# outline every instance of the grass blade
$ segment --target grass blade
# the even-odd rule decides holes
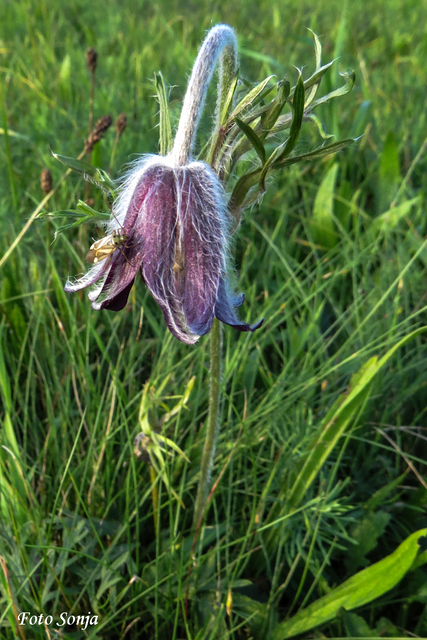
[[[313,441],[308,449],[310,452],[289,494],[289,500],[292,511],[299,506],[310,487],[341,436],[343,435],[351,420],[358,410],[362,407],[369,395],[374,378],[399,348],[422,333],[427,331],[426,326],[414,331],[402,339],[395,345],[379,360],[375,356],[366,362],[357,373],[353,376],[347,393],[340,396],[326,415],[322,423],[320,433]]]
[[[370,602],[379,597],[397,585],[410,569],[419,551],[418,539],[427,535],[427,529],[422,529],[412,534],[404,540],[394,552],[382,560],[361,571],[327,594],[299,612],[289,620],[279,624],[273,635],[274,640],[284,640],[314,628],[336,617],[339,611],[343,607],[347,610],[351,610]]]
[[[335,228],[333,215],[334,207],[334,195],[337,172],[339,167],[338,163],[334,163],[323,179],[318,189],[314,202],[311,226],[314,241],[319,244],[329,249],[334,247],[337,244],[338,238]]]
[[[160,72],[154,74],[154,82],[157,94],[160,109],[159,114],[160,123],[159,130],[160,154],[164,156],[172,149],[173,139],[170,121],[168,103],[168,99],[164,79],[162,73]]]

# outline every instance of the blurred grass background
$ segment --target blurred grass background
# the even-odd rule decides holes
[[[427,5],[411,0],[368,2],[317,1],[163,2],[4,1],[0,4],[0,243],[3,256],[41,200],[40,172],[48,166],[56,182],[64,172],[49,151],[77,157],[87,135],[90,81],[84,58],[88,45],[99,51],[94,118],[126,112],[129,121],[115,157],[114,174],[137,153],[158,151],[157,105],[152,78],[160,69],[170,87],[171,112],[176,125],[188,75],[205,31],[218,22],[229,23],[238,32],[242,76],[253,82],[272,74],[296,81],[296,67],[315,68],[311,28],[322,40],[324,61],[339,58],[319,90],[323,93],[340,85],[339,68],[353,67],[358,77],[352,93],[316,111],[327,130],[337,137],[362,137],[344,153],[320,162],[292,167],[274,181],[261,206],[247,212],[234,245],[240,288],[247,295],[241,316],[252,321],[265,316],[265,325],[251,336],[224,329],[224,415],[212,479],[222,473],[192,570],[190,529],[207,403],[208,337],[190,349],[168,335],[160,310],[139,281],[127,309],[118,314],[92,311],[86,296],[68,296],[61,290],[67,277],[83,271],[91,232],[63,234],[52,244],[54,226],[36,221],[0,266],[0,371],[2,438],[0,487],[1,637],[55,638],[55,628],[16,626],[18,611],[57,616],[62,612],[99,614],[98,627],[61,627],[63,638],[269,638],[275,625],[360,570],[392,552],[409,534],[427,525],[425,468],[427,375],[425,337],[422,333],[393,354],[305,495],[300,510],[286,517],[286,494],[313,445],[323,418],[357,371],[373,355],[383,356],[398,340],[426,324],[426,144]],[[350,614],[344,612],[316,630],[317,637],[376,635],[383,637],[427,636],[427,590],[425,569],[420,565],[384,596]],[[150,423],[178,444],[192,462],[166,454],[164,476],[154,481],[147,463],[132,454],[143,392]],[[71,209],[84,194],[85,183],[72,174],[48,203],[49,209]],[[115,136],[112,131],[95,149],[93,163],[108,169]],[[315,136],[308,124],[297,150],[313,149]],[[170,416],[194,375],[195,382],[187,403]],[[332,241],[323,246],[320,220],[330,230]],[[208,112],[202,123],[202,139],[211,124]],[[160,529],[155,531],[156,505],[160,508]],[[93,190],[96,206],[104,206]]]

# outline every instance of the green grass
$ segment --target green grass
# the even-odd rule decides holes
[[[154,97],[154,72],[161,70],[171,90],[172,125],[176,126],[186,80],[205,29],[220,21],[236,27],[241,51],[241,75],[254,82],[272,73],[297,81],[295,66],[314,68],[311,28],[321,37],[325,61],[340,56],[320,90],[324,93],[342,84],[337,70],[353,67],[357,81],[351,94],[320,107],[316,115],[337,138],[363,136],[337,157],[291,167],[276,175],[262,204],[247,211],[234,244],[239,287],[247,296],[240,315],[249,322],[265,317],[264,327],[249,336],[225,327],[222,422],[212,479],[218,483],[203,530],[194,549],[191,527],[207,411],[209,337],[202,338],[196,347],[183,346],[168,333],[160,310],[140,280],[126,309],[119,314],[92,311],[86,296],[63,293],[66,276],[85,271],[84,257],[96,228],[63,234],[52,244],[54,225],[35,221],[0,266],[0,378],[2,427],[0,461],[0,638],[54,638],[60,629],[64,638],[248,639],[290,637],[280,624],[366,568],[382,561],[412,534],[426,526],[426,334],[422,331],[400,346],[356,397],[354,377],[375,355],[380,359],[409,334],[426,325],[426,221],[425,96],[427,57],[425,34],[427,8],[412,0],[373,3],[307,2],[184,3],[96,2],[14,1],[0,4],[0,197],[1,255],[5,254],[43,197],[38,179],[43,168],[50,167],[56,183],[64,169],[49,152],[78,156],[87,133],[90,82],[83,55],[90,44],[99,51],[94,115],[127,113],[128,123],[115,156],[115,172],[138,152],[158,153],[158,105]],[[325,636],[427,637],[426,574],[423,555],[389,590],[370,602],[357,601],[354,613],[340,610],[314,627]],[[134,454],[134,437],[140,432],[141,411],[155,429],[178,445],[191,462],[167,448],[162,475],[152,474],[145,459]],[[19,611],[58,617],[63,612],[99,615],[97,627],[16,626]],[[73,208],[86,189],[83,180],[71,173],[46,206],[51,210]],[[115,138],[111,131],[94,152],[94,163],[108,169]],[[312,455],[329,422],[338,432],[320,463]],[[296,150],[302,154],[319,143],[313,128],[306,124]],[[180,402],[194,376],[194,387],[172,416],[166,415]],[[210,113],[202,121],[202,140],[209,131]],[[103,207],[102,199],[94,189],[95,205]]]

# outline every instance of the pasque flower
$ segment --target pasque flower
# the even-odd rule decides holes
[[[70,293],[94,284],[89,296],[94,309],[121,310],[126,304],[130,290],[139,271],[151,293],[161,308],[168,327],[172,334],[184,343],[193,344],[211,329],[214,317],[241,331],[253,331],[263,323],[249,325],[238,319],[234,309],[243,303],[244,296],[233,294],[229,281],[229,219],[223,187],[214,171],[206,163],[193,161],[191,155],[198,124],[214,69],[219,59],[220,90],[218,100],[220,105],[228,74],[234,74],[237,66],[235,33],[229,26],[219,25],[210,31],[200,50],[191,75],[172,152],[166,156],[144,156],[133,165],[123,182],[108,230],[110,234],[117,232],[119,240],[109,256],[95,264],[84,276],[74,282],[68,281],[64,289]]]

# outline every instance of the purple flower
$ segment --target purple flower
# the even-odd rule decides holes
[[[219,131],[222,106],[234,82],[237,71],[237,41],[234,31],[226,25],[218,25],[210,31],[199,52],[190,78],[172,151],[168,156],[154,156],[142,158],[133,167],[123,184],[121,193],[113,209],[113,216],[108,229],[111,236],[92,247],[88,257],[98,262],[86,275],[74,282],[67,281],[65,291],[72,292],[94,284],[89,296],[94,309],[121,310],[126,304],[130,290],[139,270],[151,293],[161,308],[168,327],[174,336],[186,344],[193,344],[211,329],[214,317],[241,331],[255,331],[263,322],[252,325],[239,321],[234,309],[243,303],[245,296],[232,294],[228,279],[229,267],[228,260],[229,217],[222,186],[217,176],[206,163],[191,161],[192,150],[207,91],[215,66],[219,60],[218,97],[215,128]]]
[[[253,331],[263,323],[249,325],[239,320],[234,310],[244,302],[244,295],[236,295],[231,292],[227,276],[228,268],[228,216],[222,187],[216,175],[206,164],[197,161],[178,166],[168,157],[153,156],[138,161],[125,180],[120,197],[115,205],[108,232],[117,231],[123,240],[106,258],[102,259],[81,278],[66,284],[65,291],[73,292],[91,285],[95,285],[88,295],[94,309],[122,310],[126,304],[130,290],[139,271],[151,293],[161,308],[168,327],[172,334],[184,343],[193,344],[210,330],[215,317],[241,331]]]

